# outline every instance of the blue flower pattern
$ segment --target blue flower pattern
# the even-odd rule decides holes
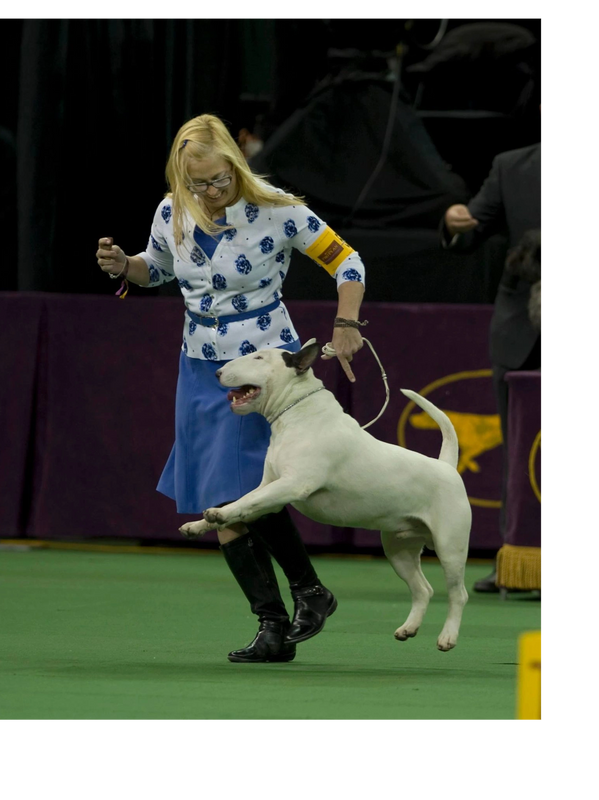
[[[248,304],[247,297],[244,295],[238,295],[231,300],[232,304],[236,311],[240,313],[247,310]]]
[[[208,312],[212,305],[213,299],[211,295],[205,295],[201,298],[199,307],[201,312]]]
[[[191,260],[198,266],[202,266],[206,261],[205,255],[201,251],[196,245],[190,255]]]
[[[274,248],[274,241],[271,236],[266,236],[261,240],[260,245],[261,252],[265,254],[272,252]]]
[[[214,348],[211,344],[205,343],[202,347],[202,352],[204,356],[207,360],[211,360],[214,361],[218,360],[216,352]]]
[[[250,255],[259,249],[264,256],[274,253],[276,237],[267,235],[246,244],[250,249],[236,257],[234,262],[236,271],[241,275],[248,275],[254,267],[245,253]],[[257,330],[264,332],[274,327],[270,335],[276,337],[280,321],[273,326],[273,317],[266,312],[254,317]],[[236,279],[227,278],[225,274],[217,273],[211,276],[212,287],[216,292],[229,290],[228,281]],[[172,273],[149,263],[150,284],[160,283],[161,276],[171,279]],[[282,223],[284,236],[289,240],[298,234],[298,220],[289,218]],[[311,233],[317,233],[324,225],[316,216],[301,217],[301,224],[306,226]],[[232,307],[239,313],[247,311],[250,303],[246,295],[239,294],[231,299]],[[200,267],[210,262],[199,247],[195,246],[188,258],[196,265]],[[262,209],[252,203],[247,203],[244,210],[247,221],[251,224],[257,220]],[[207,314],[213,306],[215,299],[214,295],[206,294],[200,298],[199,307],[201,313]],[[272,263],[280,265],[279,276],[282,282],[287,274],[282,268],[286,261],[285,248],[275,254]],[[202,357],[211,361],[217,361],[218,357],[214,345],[206,343],[201,346]],[[198,291],[197,279],[188,280],[177,278],[178,287],[187,292]],[[361,282],[363,278],[358,270],[351,267],[342,272],[343,280]],[[289,345],[295,339],[288,321],[279,335],[282,342]],[[255,352],[258,348],[248,339],[244,339],[238,349],[240,356]],[[158,252],[164,252],[165,246],[162,235],[150,235],[151,247]],[[189,320],[187,336],[194,337],[196,351],[204,338],[204,334],[197,343],[197,324]],[[172,218],[172,205],[165,205],[159,210],[164,223],[169,224]],[[228,243],[234,240],[239,233],[238,229],[233,228],[224,232],[223,237]],[[230,325],[220,322],[216,333],[223,338],[231,331]],[[272,276],[259,280],[259,288],[269,287],[273,281]],[[233,350],[228,358],[232,358],[239,334],[235,334],[233,343],[229,345]],[[182,346],[183,353],[188,354],[188,341],[184,335]],[[280,300],[280,291],[274,291],[272,296],[275,301]]]
[[[352,268],[347,268],[342,274],[343,278],[348,281],[354,281],[361,282],[362,278],[360,274],[356,269]]]
[[[249,273],[252,269],[252,265],[244,254],[241,254],[235,261],[235,265],[238,272],[245,275]]]
[[[271,319],[270,314],[266,313],[267,314],[260,315],[257,319],[256,323],[259,329],[263,331],[267,330],[271,324]]]
[[[283,223],[284,234],[287,238],[291,238],[297,234],[297,228],[295,224],[294,220],[290,219]]]

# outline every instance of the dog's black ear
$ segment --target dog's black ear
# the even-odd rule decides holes
[[[295,368],[297,375],[304,374],[312,365],[316,359],[321,349],[320,344],[314,339],[312,339],[303,346],[301,350],[296,353],[290,353],[282,350],[282,354],[286,365],[291,368]]]

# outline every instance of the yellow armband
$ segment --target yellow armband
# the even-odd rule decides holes
[[[351,253],[355,252],[342,238],[331,229],[327,227],[325,231],[321,234],[315,242],[306,249],[306,254],[333,276],[339,266]]]

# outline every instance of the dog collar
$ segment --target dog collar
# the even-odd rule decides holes
[[[312,391],[295,401],[285,408],[270,421],[269,421],[271,426],[282,414],[289,410],[300,402],[308,397],[313,394],[325,388],[326,387],[322,386]]]

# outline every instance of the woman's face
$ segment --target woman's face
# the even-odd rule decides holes
[[[192,160],[188,165],[188,172],[190,180],[187,188],[197,197],[199,202],[203,202],[209,212],[232,205],[237,198],[238,184],[234,170],[230,163],[221,156],[214,154],[199,160]],[[212,185],[215,181],[231,178],[229,185],[222,187]]]

